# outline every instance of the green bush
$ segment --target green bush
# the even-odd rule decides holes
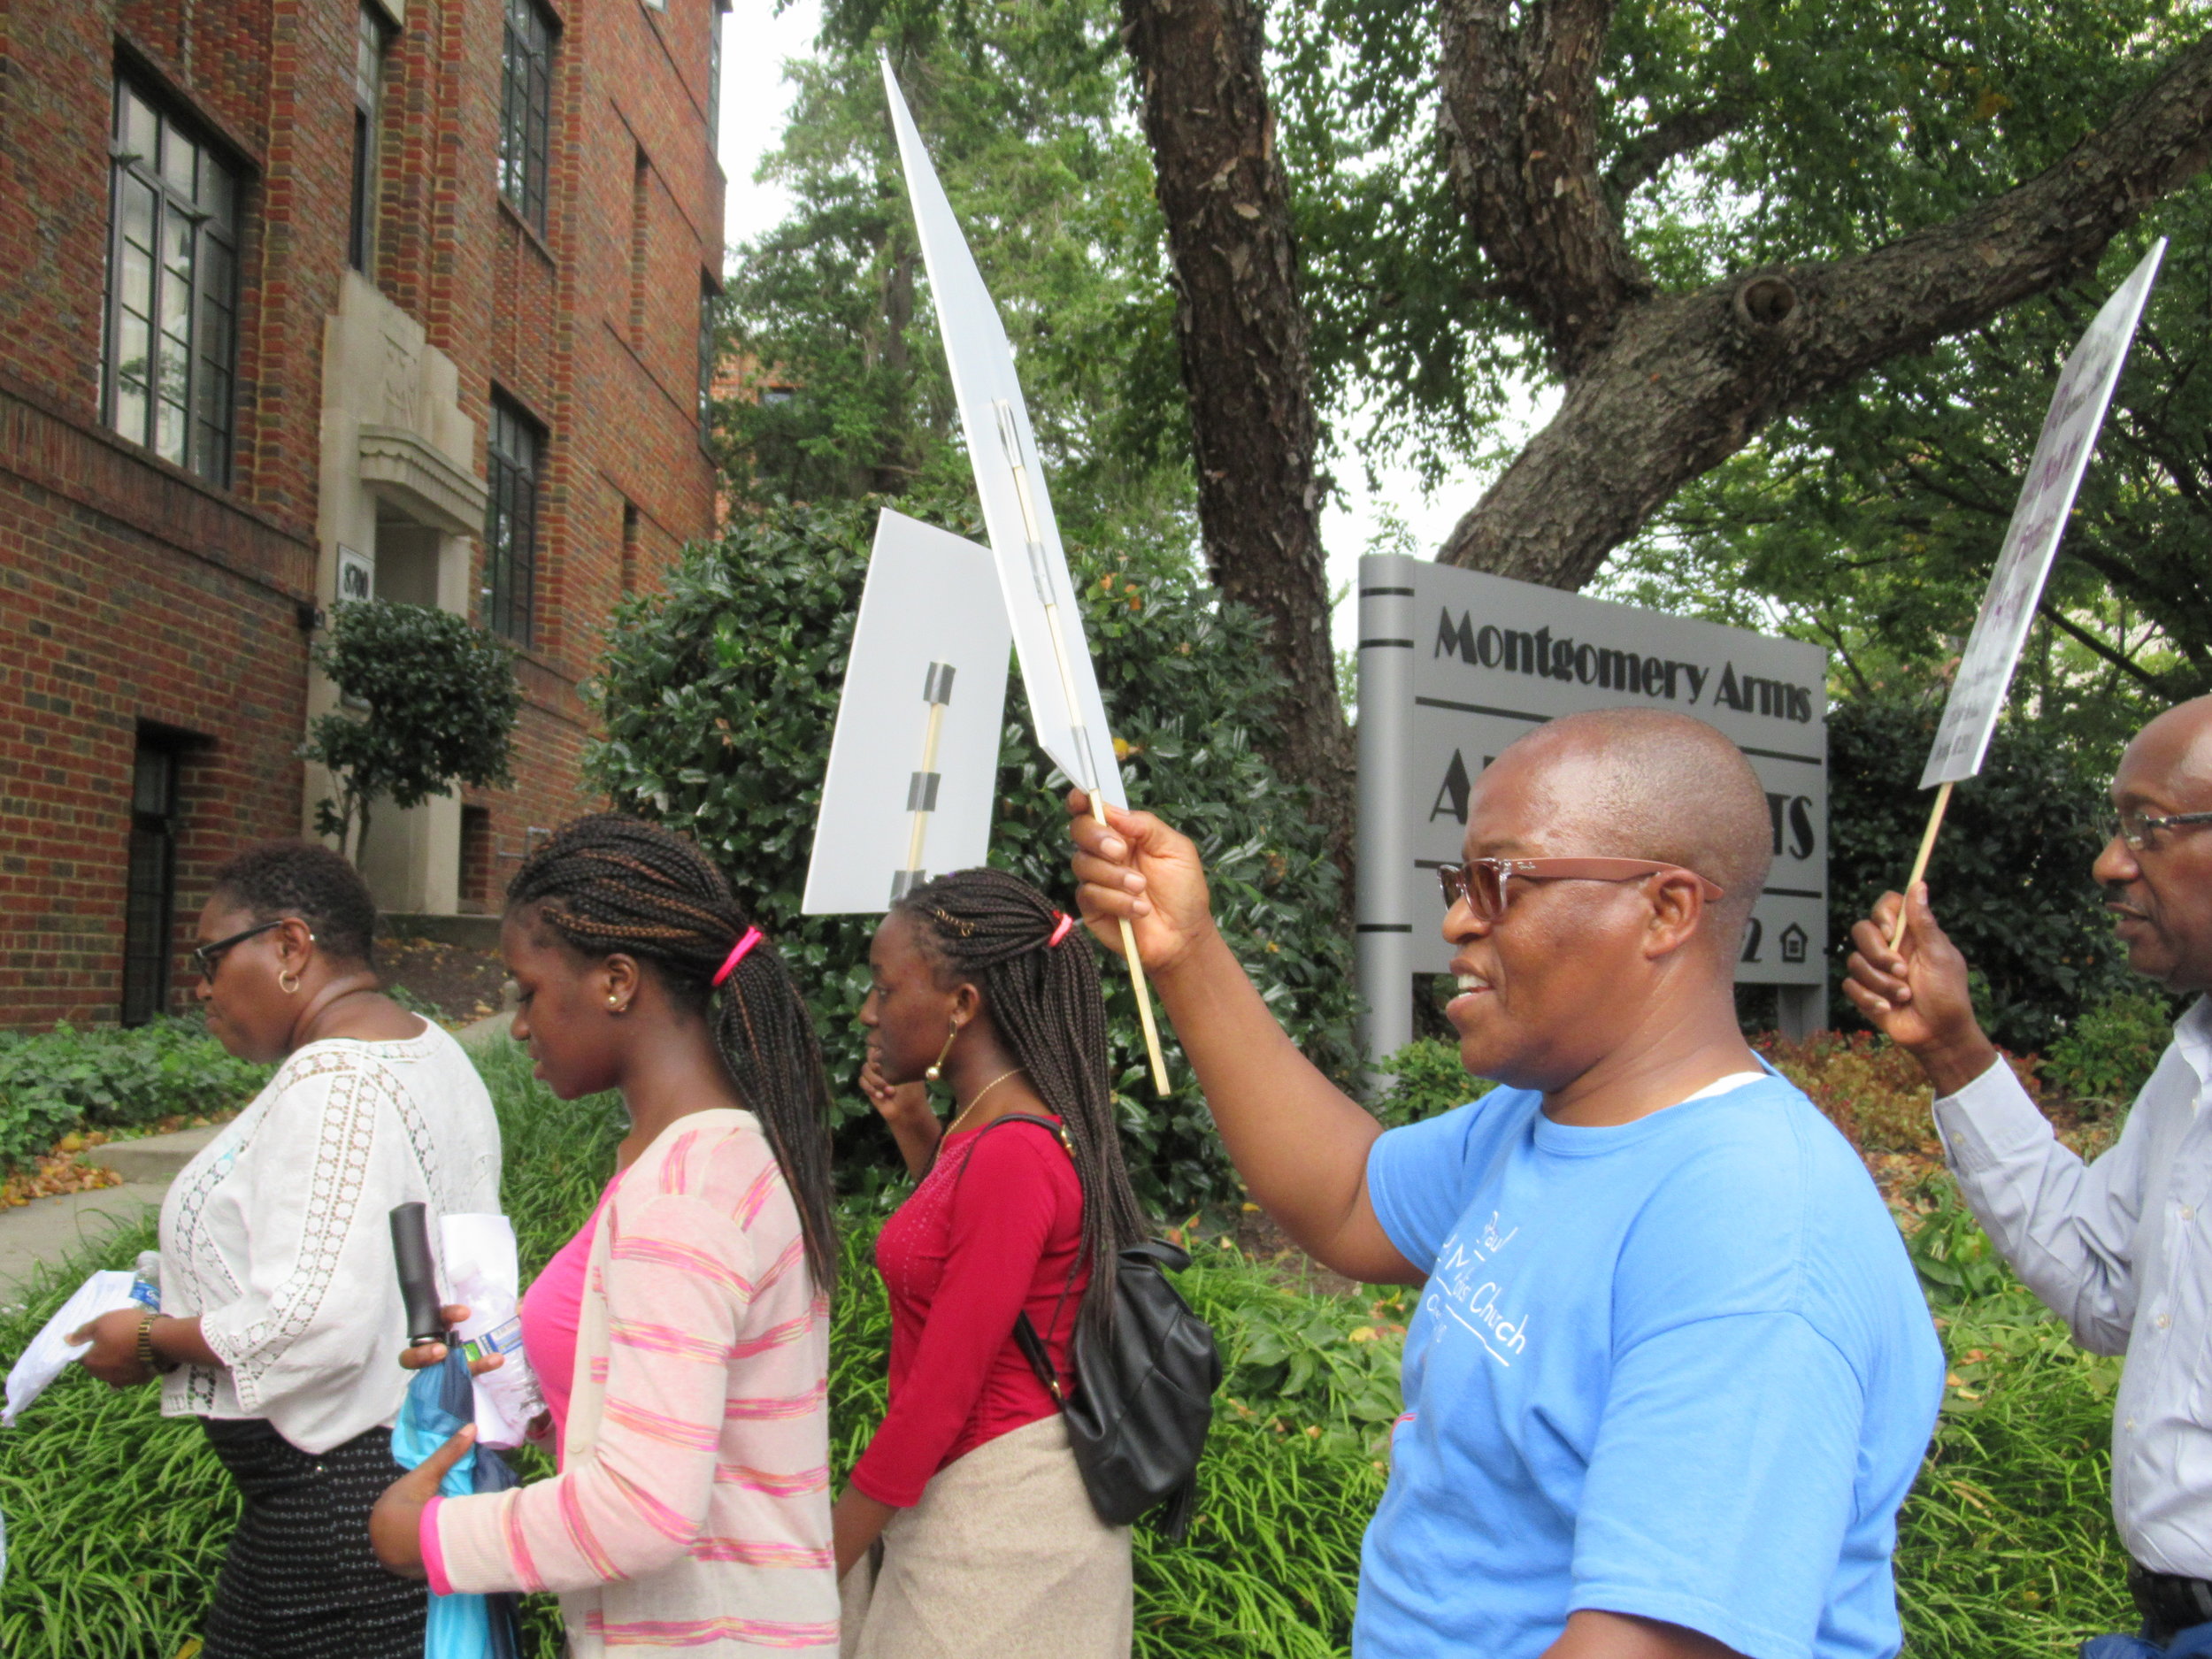
[[[2047,1050],[2082,1007],[2126,981],[2089,870],[2100,847],[2096,824],[2106,805],[2102,780],[2085,776],[2065,741],[2027,720],[2002,724],[1980,775],[1957,786],[1927,873],[1934,914],[1978,972],[1977,1009],[1993,1040],[2017,1054]],[[1916,787],[1939,711],[1925,700],[1840,701],[1829,714],[1831,1019],[1846,1030],[1864,1025],[1839,991],[1851,931],[1883,891],[1900,889],[1910,869],[1932,797]]]
[[[1384,1446],[1411,1292],[1317,1297],[1285,1288],[1275,1268],[1216,1246],[1202,1248],[1180,1287],[1221,1336],[1226,1369],[1191,1540],[1180,1548],[1137,1534],[1137,1652],[1149,1659],[1329,1659],[1347,1653],[1360,1540],[1386,1478]],[[1924,1471],[1901,1517],[1897,1573],[1908,1650],[1917,1659],[2050,1659],[2092,1633],[2128,1628],[2123,1556],[2108,1520],[2108,1433],[2119,1362],[2081,1354],[1995,1258],[1964,1210],[1942,1192],[1910,1245],[1937,1306],[1950,1365],[1942,1415]],[[154,1390],[115,1394],[73,1371],[0,1440],[0,1507],[9,1519],[10,1569],[0,1581],[0,1650],[16,1659],[171,1659],[196,1631],[236,1514],[228,1483],[192,1422],[159,1417]],[[532,1079],[520,1052],[503,1045],[480,1057],[506,1139],[506,1199],[530,1273],[580,1224],[609,1176],[623,1118],[607,1097],[560,1103]],[[847,1203],[831,1357],[832,1463],[841,1479],[882,1416],[889,1319],[870,1258],[877,1217],[857,1199]],[[0,1313],[0,1363],[9,1363],[88,1269],[125,1263],[153,1241],[150,1217],[40,1273]],[[526,1652],[552,1659],[560,1652],[549,1598],[528,1598]]]
[[[863,1051],[855,1018],[865,993],[872,918],[800,916],[799,908],[828,745],[878,509],[872,502],[777,507],[733,525],[718,542],[692,549],[659,595],[629,601],[618,613],[592,695],[608,733],[588,758],[588,773],[618,805],[680,826],[715,856],[809,987],[846,1123],[838,1150],[850,1183],[874,1191],[897,1163],[887,1137],[852,1085]],[[1337,916],[1340,878],[1304,791],[1282,783],[1252,742],[1279,688],[1256,622],[1184,570],[1142,572],[1079,554],[1074,565],[1112,729],[1129,747],[1125,772],[1132,802],[1159,810],[1202,846],[1224,932],[1279,1016],[1323,1068],[1347,1077],[1353,1068],[1351,950]],[[1118,1096],[1132,1170],[1148,1202],[1179,1216],[1237,1190],[1201,1100],[1167,1033],[1177,1093],[1162,1102],[1148,1083],[1126,973],[1105,962]],[[1031,738],[1018,681],[1010,687],[991,859],[1068,902],[1064,784]]]
[[[134,1029],[56,1027],[47,1033],[0,1033],[0,1170],[20,1165],[50,1150],[59,1138],[79,1128],[117,1129],[144,1125],[171,1116],[232,1112],[246,1105],[265,1083],[272,1069],[230,1056],[195,1018],[166,1018]]]
[[[2172,1037],[2173,1004],[2147,982],[2126,987],[2086,1010],[2050,1048],[2043,1061],[2043,1076],[2054,1088],[2079,1102],[2116,1110],[2128,1104],[2149,1077]]]
[[[1482,1096],[1496,1086],[1492,1080],[1470,1078],[1463,1066],[1456,1043],[1426,1037],[1409,1042],[1379,1063],[1377,1068],[1390,1079],[1373,1101],[1371,1109],[1385,1126],[1396,1126],[1432,1118]]]

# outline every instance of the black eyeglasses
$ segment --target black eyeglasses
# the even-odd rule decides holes
[[[2212,811],[2162,816],[2153,816],[2137,813],[2120,813],[2116,817],[2108,816],[2102,823],[2107,841],[2117,836],[2132,852],[2149,850],[2157,833],[2178,828],[2212,824]]]
[[[204,979],[211,979],[223,956],[234,947],[257,935],[281,926],[283,918],[274,921],[261,924],[219,941],[194,947],[192,954],[197,963],[200,975]]]

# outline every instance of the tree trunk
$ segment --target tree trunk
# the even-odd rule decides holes
[[[1523,88],[1546,80],[1534,67],[1517,80],[1494,69],[1501,0],[1449,0],[1448,9],[1484,52],[1447,50],[1443,124],[1464,211],[1508,288],[1541,287],[1546,308],[1532,309],[1567,379],[1563,405],[1447,539],[1441,561],[1570,589],[1578,588],[1680,487],[1736,453],[1769,421],[1832,390],[1883,360],[1979,324],[2009,305],[2078,277],[2147,204],[2204,167],[2212,126],[2212,36],[2184,51],[2154,84],[2045,173],[1953,219],[1853,258],[1752,273],[1695,293],[1641,295],[1619,273],[1617,232],[1587,213],[1532,234],[1506,183],[1518,178],[1530,199],[1578,201],[1600,190],[1594,172],[1562,177],[1476,151],[1525,142],[1538,121],[1501,122],[1495,106],[1502,97],[1518,112]],[[1555,39],[1530,23],[1521,49],[1530,52]],[[1580,12],[1594,0],[1557,0],[1546,11]]]
[[[1123,40],[1137,70],[1143,127],[1156,165],[1158,199],[1167,221],[1181,365],[1192,416],[1200,522],[1210,574],[1223,595],[1255,609],[1269,625],[1278,664],[1289,680],[1277,729],[1263,741],[1286,774],[1316,786],[1316,810],[1328,815],[1343,864],[1350,860],[1351,742],[1336,688],[1319,514],[1324,489],[1315,470],[1317,436],[1306,315],[1301,297],[1286,178],[1275,150],[1263,65],[1263,24],[1256,0],[1123,0]]]

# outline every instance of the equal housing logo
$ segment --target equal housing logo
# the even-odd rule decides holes
[[[1487,624],[1476,627],[1468,611],[1455,616],[1447,607],[1441,610],[1432,659],[1450,657],[1469,665],[1599,687],[1655,699],[1720,707],[1808,725],[1814,718],[1813,687],[1735,671],[1732,662],[1722,662],[1717,678],[1710,664],[1645,655],[1553,634],[1548,627],[1528,631]]]

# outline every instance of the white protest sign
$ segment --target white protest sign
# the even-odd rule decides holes
[[[2162,237],[2095,316],[2063,367],[1997,562],[1957,671],[1920,784],[1924,789],[1970,778],[1980,769],[2029,627],[2111,396],[2167,244]]]
[[[1038,740],[1060,769],[1083,788],[1098,790],[1117,807],[1126,803],[1106,718],[1008,339],[886,58],[882,72],[938,320]]]
[[[1368,1008],[1362,1046],[1379,1058],[1411,1038],[1411,976],[1447,972],[1454,951],[1440,932],[1446,910],[1436,871],[1461,862],[1471,789],[1486,766],[1511,742],[1559,715],[1622,707],[1673,710],[1708,722],[1737,744],[1761,780],[1771,817],[1773,864],[1737,951],[1737,982],[1786,987],[1804,1019],[1825,979],[1828,843],[1825,720],[1826,654],[1821,648],[1402,556],[1368,556],[1359,568],[1358,862],[1355,906],[1359,989]]]
[[[805,913],[878,913],[929,874],[985,864],[1002,733],[1010,638],[993,556],[972,541],[887,510],[880,514],[840,701],[802,908]]]

